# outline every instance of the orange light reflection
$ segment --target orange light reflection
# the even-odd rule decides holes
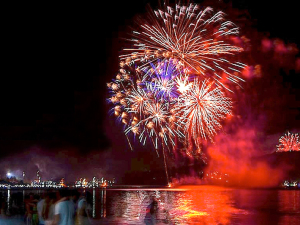
[[[170,211],[170,215],[175,219],[173,220],[182,223],[187,223],[208,224],[212,225],[216,224],[230,224],[232,214],[237,213],[241,213],[242,210],[238,209],[233,206],[233,202],[230,197],[230,193],[227,192],[226,188],[219,187],[213,186],[184,186],[183,189],[188,189],[188,192],[182,192],[180,198],[177,198],[173,203],[174,209]]]

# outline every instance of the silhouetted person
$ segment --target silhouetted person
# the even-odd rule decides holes
[[[45,222],[45,225],[52,225],[54,220],[54,212],[55,208],[56,196],[54,192],[50,192],[48,196],[49,196],[49,202],[47,201],[45,201],[43,208],[43,210],[42,215]]]
[[[154,196],[153,195],[151,204],[148,205],[146,209],[146,213],[144,221],[146,225],[152,225],[156,224],[156,220],[158,208],[158,202]]]
[[[37,204],[37,209],[39,221],[39,225],[45,225],[45,215],[42,214],[47,210],[49,211],[49,209],[47,207],[50,200],[49,195],[48,193],[45,194],[41,194],[41,198],[39,202]],[[48,216],[47,214],[46,217]]]
[[[29,225],[33,225],[35,221],[32,220],[35,219],[35,216],[33,215],[37,214],[36,206],[37,202],[37,199],[34,198],[34,194],[32,193],[30,193],[29,196],[29,198],[25,200],[26,212],[25,214],[26,218],[26,224]]]
[[[60,189],[58,193],[57,191],[57,196],[58,200],[55,205],[54,216],[54,220],[53,225],[74,225],[74,219],[75,211],[74,204],[70,201],[68,189]]]
[[[78,201],[80,197],[80,192],[79,194],[78,190],[74,189],[70,191],[71,195],[70,197],[70,201],[74,204],[75,211],[75,215],[77,211],[77,207]]]
[[[32,220],[32,225],[38,225],[39,223],[39,221],[37,209],[37,204],[39,200],[40,196],[38,195],[34,195],[33,205]]]
[[[50,197],[46,194],[42,194],[41,197],[40,201],[37,204],[37,208],[39,220],[39,225],[43,225],[45,224],[44,220],[42,216],[43,207],[45,202],[47,198],[48,198]]]
[[[89,219],[90,215],[90,204],[88,203],[89,197],[90,192],[86,192],[82,194],[78,201],[77,208],[77,217],[78,225],[90,225]]]

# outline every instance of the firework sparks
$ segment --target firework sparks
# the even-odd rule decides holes
[[[159,60],[166,60],[170,58],[177,59],[178,61],[177,67],[183,68],[186,72],[190,72],[212,78],[220,85],[226,87],[224,83],[228,80],[237,84],[243,80],[237,76],[246,65],[235,61],[235,54],[243,51],[243,48],[234,44],[232,39],[240,32],[238,28],[233,22],[224,20],[224,13],[220,11],[214,14],[212,8],[209,7],[202,9],[199,5],[191,4],[188,6],[182,6],[176,5],[175,9],[168,6],[163,10],[149,11],[149,20],[144,20],[144,24],[139,24],[139,30],[133,32],[133,36],[134,48],[124,50],[129,51],[129,54],[120,55],[120,59],[131,57],[137,62],[141,63],[141,68],[147,68],[151,63],[155,63]]]
[[[171,60],[167,60],[163,62],[158,62],[157,66],[151,64],[152,68],[148,70],[146,70],[146,74],[149,78],[147,83],[146,81],[147,88],[153,92],[156,92],[157,97],[164,99],[170,102],[171,103],[178,97],[179,93],[178,91],[179,91],[176,87],[176,83],[174,79],[180,79],[178,78],[184,75],[180,70],[176,69],[176,60],[169,59]]]
[[[140,24],[138,30],[133,33],[133,47],[125,50],[130,53],[120,56],[120,69],[115,79],[108,85],[111,95],[109,100],[114,106],[112,110],[124,127],[124,132],[128,140],[129,136],[136,138],[144,145],[148,142],[152,143],[156,150],[161,147],[164,149],[181,143],[182,149],[186,149],[188,155],[201,154],[201,143],[207,138],[212,141],[217,132],[222,127],[221,123],[231,112],[232,104],[231,99],[226,97],[222,91],[222,87],[228,89],[226,85],[228,80],[237,84],[243,80],[237,76],[246,65],[236,61],[235,53],[242,52],[243,48],[234,44],[233,36],[238,35],[238,28],[231,22],[225,20],[222,12],[213,13],[211,8],[201,8],[197,5],[191,4],[187,6],[178,6],[174,9],[168,6],[163,10],[151,11],[147,20]],[[192,140],[196,145],[191,144]]]
[[[149,140],[154,146],[156,150],[162,142],[164,146],[175,145],[174,141],[175,137],[183,137],[183,135],[179,130],[182,124],[178,122],[178,116],[174,114],[174,105],[176,105],[178,96],[181,94],[178,85],[182,78],[188,76],[182,71],[177,69],[175,60],[170,60],[159,63],[157,66],[153,65],[149,68],[141,70],[138,73],[133,69],[134,65],[132,62],[128,64],[122,64],[121,74],[117,75],[115,80],[107,85],[112,95],[109,100],[114,104],[113,110],[115,115],[119,118],[125,126],[124,130],[126,135],[132,133],[137,136],[140,142],[144,144]],[[128,75],[128,79],[123,78]]]
[[[178,91],[182,94],[189,90],[191,87],[192,85],[193,84],[188,81],[188,78],[189,80],[188,76],[182,77],[181,76],[176,78],[176,82],[178,87]]]
[[[173,145],[175,144],[173,140],[175,135],[177,135],[177,131],[174,128],[174,123],[170,119],[171,115],[168,103],[159,101],[154,98],[150,98],[142,102],[144,110],[138,115],[135,113],[130,126],[125,129],[125,134],[128,134],[130,131],[137,135],[141,143],[145,144],[148,138],[152,142],[155,148],[158,149],[159,143],[162,140],[167,146],[169,142]]]
[[[286,133],[286,134],[279,139],[279,145],[277,145],[277,152],[281,152],[296,151],[300,151],[300,146],[299,137],[297,133],[295,134],[293,134],[289,132]]]
[[[185,132],[186,136],[193,139],[198,146],[200,144],[198,140],[200,137],[204,139],[208,138],[212,140],[213,137],[220,128],[222,127],[220,123],[225,117],[226,115],[231,113],[232,103],[230,98],[225,97],[221,90],[217,87],[213,87],[213,84],[205,80],[201,82],[196,79],[193,84],[191,88],[178,98],[178,103],[176,111],[181,117],[185,123]]]

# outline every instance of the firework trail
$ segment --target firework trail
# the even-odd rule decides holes
[[[300,151],[300,145],[299,138],[298,134],[293,134],[289,132],[286,133],[286,134],[279,139],[279,145],[277,145],[277,151],[275,152],[281,152],[296,151]]]
[[[246,65],[236,61],[235,54],[243,51],[243,48],[234,44],[234,39],[239,33],[238,27],[233,23],[224,19],[224,13],[220,11],[214,14],[211,7],[201,8],[199,5],[191,4],[188,6],[182,6],[176,5],[175,10],[167,5],[164,10],[153,11],[149,10],[148,18],[141,21],[137,30],[133,32],[133,48],[123,49],[130,53],[119,56],[121,60],[131,57],[136,62],[140,63],[140,68],[147,68],[151,63],[155,63],[160,60],[166,60],[170,58],[179,60],[177,67],[183,68],[187,72],[204,76],[206,78],[210,77],[215,80],[217,84],[227,88],[224,84],[228,81],[238,84],[243,80],[238,75]]]

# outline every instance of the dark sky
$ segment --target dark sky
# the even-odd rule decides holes
[[[113,117],[107,116],[109,107],[106,103],[107,94],[106,83],[112,79],[118,68],[118,53],[122,48],[124,41],[120,38],[126,36],[127,26],[131,25],[134,15],[145,12],[147,0],[134,0],[132,1],[104,1],[95,5],[86,3],[63,5],[53,3],[27,4],[19,4],[9,5],[4,8],[7,14],[3,22],[2,35],[2,49],[4,49],[0,88],[1,113],[0,120],[0,160],[9,157],[17,157],[35,146],[40,149],[37,154],[43,155],[43,152],[58,152],[62,149],[70,149],[74,157],[83,157],[98,152],[117,151],[118,160],[128,153],[127,161],[131,156],[128,152],[126,144],[121,132],[121,128],[116,125]],[[233,1],[233,7],[243,10],[248,10],[252,20],[256,22],[251,26],[260,31],[269,33],[271,37],[277,37],[282,39],[287,43],[297,43],[299,48],[298,15],[296,3],[290,0],[278,3],[274,1],[256,1],[245,0],[241,1]],[[281,102],[293,95],[294,99],[292,108],[293,112],[289,118],[284,120],[292,129],[299,129],[299,103],[299,86],[296,75],[283,76],[283,80],[292,92],[285,90],[286,97],[282,97]],[[157,1],[150,1],[152,6],[157,6]],[[289,108],[288,104],[280,104],[280,108],[284,105]],[[276,130],[268,134],[280,132]],[[120,151],[112,150],[112,146]],[[277,108],[271,110],[282,110]]]

